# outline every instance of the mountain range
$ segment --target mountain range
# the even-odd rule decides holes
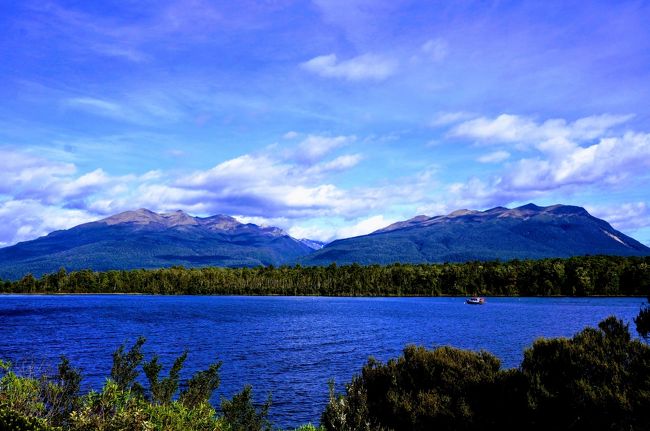
[[[515,259],[561,257],[591,254],[623,255],[650,255],[650,248],[614,229],[605,221],[591,216],[584,208],[564,205],[544,207],[529,204],[513,209],[498,207],[485,211],[461,210],[440,216],[420,216],[393,224],[367,235],[338,240],[328,244],[307,239],[296,240],[279,228],[245,224],[229,216],[193,217],[181,211],[160,214],[144,209],[124,212],[101,220],[54,232],[40,238],[0,249],[0,278],[16,279],[28,273],[38,276],[64,267],[68,270],[90,269],[97,270],[169,267],[175,265],[240,267],[249,266],[294,264],[312,265],[345,264],[387,264],[391,263],[458,262],[472,260]]]
[[[281,229],[273,227],[261,227],[254,224],[244,224],[229,216],[219,215],[203,218],[190,216],[182,211],[160,214],[144,209],[122,213],[94,222],[79,225],[68,230],[56,231],[40,238],[0,249],[0,278],[16,278],[30,272],[36,275],[55,271],[62,266],[71,271],[87,268],[95,270],[169,267],[174,265],[193,266],[219,266],[234,267],[287,264],[314,251],[314,245],[308,245],[291,237]]]
[[[560,205],[541,207],[531,204],[512,209],[497,207],[485,211],[459,210],[446,215],[433,217],[421,216],[393,224],[368,235],[334,241],[322,249],[309,255],[303,262],[312,265],[322,265],[334,261],[340,264],[386,264],[396,262],[422,263],[427,262],[461,262],[471,260],[489,260],[532,259],[600,254],[625,256],[650,254],[650,248],[614,229],[606,221],[593,217],[583,207]]]

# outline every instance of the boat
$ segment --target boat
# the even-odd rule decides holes
[[[485,303],[485,298],[479,297],[472,297],[466,300],[467,305],[468,304],[475,305],[481,305]]]

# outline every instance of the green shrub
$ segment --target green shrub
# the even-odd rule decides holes
[[[129,351],[125,353],[125,344],[121,345],[113,354],[113,363],[111,371],[111,378],[117,385],[118,389],[123,391],[130,390],[134,392],[143,393],[144,389],[135,381],[139,374],[138,368],[142,362],[144,358],[142,351],[142,347],[145,342],[145,337],[139,337]]]
[[[145,339],[140,337],[127,352],[123,344],[114,353],[111,375],[100,392],[93,391],[83,396],[78,395],[82,376],[71,366],[67,358],[63,358],[54,376],[43,375],[39,379],[21,376],[13,372],[10,363],[0,361],[0,407],[2,414],[0,418],[0,430],[44,430],[57,429],[73,431],[120,431],[124,430],[161,431],[210,431],[235,429],[219,416],[208,401],[219,385],[219,374],[220,362],[210,365],[208,369],[195,373],[188,382],[186,388],[178,393],[180,374],[187,352],[180,356],[174,363],[167,378],[159,379],[161,368],[157,357],[143,364],[144,356],[141,351]],[[246,418],[249,412],[244,402],[233,402],[230,416]],[[147,391],[137,381],[142,366],[150,386]],[[265,421],[268,410],[267,406],[255,419]]]
[[[598,329],[590,328],[585,329],[570,339],[537,340],[531,349],[527,349],[521,368],[531,387],[528,394],[532,413],[530,419],[540,429],[567,429],[583,430],[591,429],[650,430],[650,347],[631,337],[628,326],[613,316],[599,323]]]
[[[232,431],[256,431],[271,430],[271,425],[267,418],[269,409],[271,404],[271,399],[270,395],[266,403],[259,409],[255,408],[252,402],[252,389],[250,385],[246,385],[240,393],[234,395],[232,400],[223,399],[221,405],[225,421]]]
[[[26,417],[8,408],[0,406],[0,430],[5,431],[58,431],[61,429],[51,427],[47,425],[45,420],[34,417]]]
[[[636,329],[640,336],[644,338],[646,341],[650,340],[650,304],[645,304],[640,311],[638,316],[634,320],[636,327]]]
[[[158,361],[158,356],[156,355],[148,362],[142,366],[148,381],[150,389],[150,399],[153,403],[162,404],[167,404],[171,403],[173,397],[178,390],[180,374],[183,364],[187,357],[187,351],[176,359],[167,377],[160,380],[158,375],[162,369],[162,365]]]
[[[364,366],[360,376],[354,378],[346,388],[346,397],[330,396],[330,401],[322,418],[323,425],[329,430],[388,429],[402,430],[461,429],[474,429],[485,424],[486,407],[497,388],[500,364],[497,358],[485,352],[476,353],[447,347],[431,350],[409,345],[400,357],[384,364],[372,359]]]
[[[107,431],[130,430],[148,430],[181,431],[187,430],[204,431],[220,430],[224,428],[222,422],[217,419],[215,410],[207,403],[189,408],[177,401],[164,404],[151,403],[138,394],[128,391],[121,391],[115,382],[108,380],[101,392],[91,392],[83,398],[80,409],[72,413],[70,421],[70,431],[85,431],[98,430]]]
[[[404,350],[403,355],[384,364],[371,360],[347,386],[345,395],[336,396],[331,388],[330,400],[322,416],[322,424],[327,431],[378,430],[487,430],[491,429],[568,430],[650,430],[650,347],[631,337],[628,326],[613,316],[599,323],[598,328],[586,328],[572,338],[540,339],[524,352],[524,360],[520,369],[500,370],[498,360],[485,352],[476,353],[445,347],[433,350],[410,346]]]
[[[15,374],[11,368],[11,363],[2,362],[0,368],[4,374],[0,380],[0,406],[19,414],[27,418],[42,418],[46,413],[46,407],[41,396],[41,383],[36,379],[28,377],[22,377]]]

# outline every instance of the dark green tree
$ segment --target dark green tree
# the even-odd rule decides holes
[[[220,377],[219,372],[222,362],[216,362],[218,363],[211,364],[207,370],[197,371],[187,383],[187,388],[181,391],[180,396],[180,400],[182,404],[189,408],[193,408],[209,401],[213,393],[220,386]]]
[[[232,431],[271,431],[271,424],[268,418],[268,413],[271,403],[271,397],[270,395],[265,403],[258,409],[253,405],[252,394],[252,387],[247,384],[240,393],[235,394],[231,400],[223,399],[221,405],[225,420],[229,425]]]
[[[493,422],[490,416],[494,413],[490,408],[497,390],[500,363],[498,359],[486,352],[477,353],[446,347],[430,350],[421,347],[407,346],[400,357],[383,364],[371,358],[363,368],[360,376],[354,378],[346,388],[346,396],[342,398],[331,395],[330,402],[322,417],[322,423],[327,430],[359,429],[432,430],[488,429]]]
[[[178,389],[180,376],[180,372],[187,357],[187,350],[174,361],[168,376],[160,380],[159,375],[162,367],[156,354],[149,362],[147,362],[142,366],[149,384],[150,399],[153,403],[162,404],[170,404],[174,395]]]
[[[532,411],[531,420],[537,429],[576,430],[606,429],[637,430],[650,429],[650,381],[648,374],[650,367],[650,348],[637,340],[632,339],[627,325],[612,316],[599,324],[598,329],[586,328],[571,339],[540,339],[526,352],[521,368],[530,386],[528,395]]]
[[[119,390],[124,391],[130,390],[140,394],[144,392],[143,388],[136,380],[139,374],[138,368],[144,358],[142,351],[142,347],[146,340],[142,335],[136,341],[130,349],[125,352],[125,346],[123,343],[113,354],[113,363],[110,377],[117,385]]]
[[[72,367],[69,361],[66,357],[61,357],[61,361],[58,366],[57,373],[52,379],[44,375],[41,379],[41,395],[44,404],[51,418],[52,423],[56,425],[62,425],[69,414],[77,408],[79,404],[79,398],[80,386],[82,378],[80,371]]]
[[[649,292],[648,302],[642,306],[638,316],[634,320],[636,327],[636,329],[640,336],[644,338],[647,342],[650,338],[650,294]]]

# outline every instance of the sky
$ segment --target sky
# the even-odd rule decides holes
[[[197,216],[229,214],[242,221],[281,227],[295,237],[327,240],[364,234],[419,214],[439,215],[463,208],[483,210],[498,206],[569,204],[582,206],[627,234],[650,246],[650,1],[545,1],[269,0],[249,1],[169,0],[71,1],[25,0],[2,4],[0,18],[0,247],[142,206],[161,213],[180,209]]]

